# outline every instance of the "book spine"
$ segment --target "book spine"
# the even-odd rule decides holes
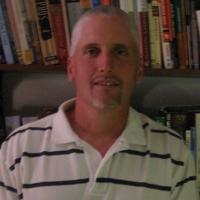
[[[138,28],[140,44],[140,49],[141,59],[143,62],[144,67],[148,68],[149,66],[150,68],[150,61],[151,63],[150,56],[150,48],[149,33],[149,29],[148,8],[148,4],[147,0],[137,0],[137,14]]]
[[[43,59],[44,64],[58,64],[59,62],[57,53],[55,45],[55,41],[52,30],[50,20],[49,13],[48,2],[45,0],[36,0],[34,1],[35,5],[33,9],[36,9],[37,17],[37,25],[39,32],[39,38],[40,40],[41,48]]]
[[[91,0],[92,4],[93,9],[94,8],[100,5],[101,4],[100,0]]]
[[[185,3],[185,0],[180,0],[182,1],[176,0],[179,1],[177,11],[178,12],[179,26],[177,37],[178,37],[178,47],[179,63],[179,67],[180,69],[184,69],[188,68],[189,63],[188,59],[188,55],[187,38],[186,21]]]
[[[15,56],[13,50],[13,44],[12,44],[10,32],[8,24],[8,20],[6,10],[5,2],[6,1],[2,0],[0,2],[0,35],[2,46],[4,52],[5,58],[7,64],[14,64],[15,62]]]
[[[86,11],[92,7],[91,1],[89,0],[80,0],[80,8],[82,13],[86,12]]]
[[[81,14],[82,11],[83,13],[83,10],[82,10],[80,2],[77,0],[71,1],[73,0],[68,0],[67,3],[68,17],[69,21],[69,25],[70,35],[71,33],[71,32],[74,26]]]
[[[112,5],[112,0],[100,0],[101,4],[101,5],[110,6]],[[119,6],[119,2],[114,2],[117,3],[118,3]],[[119,1],[120,0],[118,0],[118,1]]]
[[[71,41],[70,37],[69,22],[68,15],[67,4],[66,0],[61,0],[62,11],[64,24],[65,34],[66,41],[67,51],[69,54],[70,46],[70,39]]]
[[[128,1],[126,0],[119,0],[120,5],[119,3],[120,6],[120,9],[128,13]]]
[[[200,39],[200,1],[196,0],[195,3],[195,11],[197,22],[197,24],[199,36]]]
[[[160,28],[160,11],[159,6],[160,6],[157,0],[150,0],[148,3],[149,28],[150,47],[150,51],[151,65],[152,68],[161,68],[162,66],[161,47]]]
[[[199,69],[200,63],[200,45],[199,47],[200,40],[200,36],[198,34],[197,20],[195,10],[195,0],[193,0],[191,3],[191,32],[192,54],[192,66],[193,64],[192,68],[195,69]]]
[[[23,64],[31,64],[33,61],[33,56],[32,51],[30,47],[30,43],[31,43],[30,39],[29,34],[27,31],[27,27],[26,18],[24,11],[24,9],[23,0],[19,0],[19,1],[12,0],[13,10],[14,16],[16,20],[16,24],[17,30],[19,34],[19,38],[21,49],[22,54]]]
[[[27,19],[27,29],[29,33],[30,41],[30,47],[32,50],[34,63],[42,63],[42,55],[39,38],[39,33],[37,27],[37,19],[35,9],[33,9],[34,5],[34,4],[33,0],[29,0],[29,1],[24,0],[25,12]]]
[[[160,14],[161,12],[160,18],[161,36],[162,51],[163,63],[163,67],[167,69],[171,69],[174,68],[174,64],[172,52],[172,42],[173,38],[172,31],[172,17],[171,19],[172,12],[170,4],[170,0],[158,0],[158,1],[160,4]]]
[[[111,1],[108,0],[108,1],[110,4],[107,4],[110,6],[111,5],[119,8],[120,6],[119,0],[109,0]],[[103,0],[101,0],[101,2],[105,1]],[[107,5],[105,4],[101,3],[103,5]],[[135,2],[135,1],[134,0],[134,2]],[[106,2],[107,2],[107,1],[106,1]]]
[[[52,23],[52,30],[54,34],[55,38],[55,41],[57,49],[59,59],[60,63],[65,64],[66,64],[67,59],[68,55],[68,50],[66,38],[64,23],[64,19],[63,17],[61,1],[59,0],[53,0],[55,1],[49,0],[49,5],[50,15]]]
[[[17,22],[15,17],[13,5],[12,0],[6,0],[6,7],[8,14],[8,18],[10,26],[11,32],[13,33],[12,36],[14,42],[16,53],[17,59],[20,64],[23,64],[24,63],[22,55],[22,47],[21,47],[19,34],[17,26]]]

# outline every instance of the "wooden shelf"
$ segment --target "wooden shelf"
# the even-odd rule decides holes
[[[65,72],[65,68],[67,68],[63,65],[52,65],[34,64],[27,65],[19,64],[0,64],[0,71],[5,72],[35,72],[39,73],[42,72]],[[146,76],[165,77],[192,77],[190,78],[200,77],[200,69],[157,69],[146,68],[145,71],[144,75]]]
[[[147,76],[164,77],[187,77],[196,78],[194,77],[199,78],[200,76],[200,69],[152,69],[148,68],[150,69],[145,69],[144,75]]]
[[[57,72],[55,71],[59,72],[60,70],[60,72],[65,71],[65,66],[63,65],[51,65],[35,64],[26,65],[20,64],[0,64],[0,71],[5,72],[39,72],[37,73],[42,72]]]

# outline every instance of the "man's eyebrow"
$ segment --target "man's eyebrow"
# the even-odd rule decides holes
[[[89,43],[87,44],[86,44],[83,46],[85,50],[86,49],[91,47],[95,47],[100,46],[96,43]]]

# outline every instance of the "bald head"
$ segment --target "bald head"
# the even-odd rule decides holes
[[[130,30],[133,41],[135,47],[139,52],[138,43],[138,39],[136,26],[135,19],[131,18],[127,13],[116,7],[104,6],[100,6],[89,10],[82,15],[77,22],[72,32],[71,42],[70,49],[70,56],[72,56],[73,55],[80,37],[81,35],[84,31],[85,23],[89,23],[89,21],[94,19],[95,21],[95,17],[103,15],[107,17],[108,18],[114,19],[118,21],[122,24],[128,28],[128,30]]]

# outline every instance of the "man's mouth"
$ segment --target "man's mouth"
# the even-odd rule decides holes
[[[102,86],[113,87],[118,86],[120,85],[120,81],[118,79],[111,77],[113,78],[109,77],[98,77],[100,78],[96,78],[92,81],[93,85]]]

